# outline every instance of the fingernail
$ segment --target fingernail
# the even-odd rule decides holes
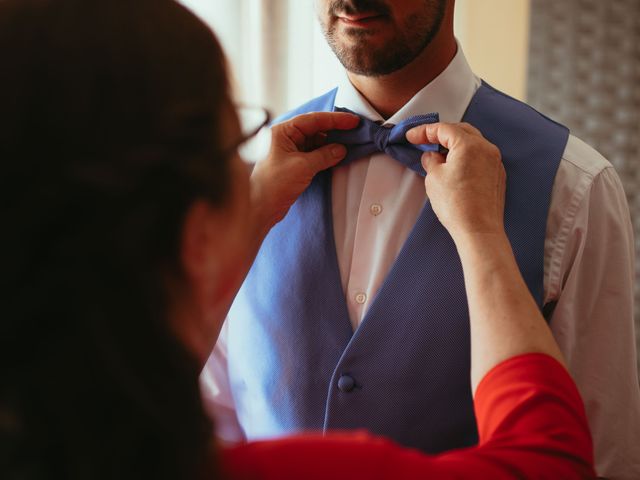
[[[338,145],[334,145],[336,146],[331,147],[331,153],[334,158],[340,158],[344,156],[346,152],[346,148],[344,146]]]

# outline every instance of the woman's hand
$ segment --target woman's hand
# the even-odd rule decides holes
[[[506,180],[506,175],[498,148],[486,140],[477,129],[466,123],[456,124],[436,123],[417,127],[407,132],[407,139],[413,144],[432,143],[441,145],[449,150],[446,157],[436,152],[426,152],[421,159],[427,174],[425,181],[425,188],[433,209],[441,222],[445,226],[456,242],[471,234],[495,234],[504,235],[503,223]]]
[[[450,150],[446,157],[436,153],[426,153],[422,160],[427,173],[425,184],[433,209],[456,243],[464,273],[470,317],[471,341],[471,375],[473,392],[485,374],[502,361],[518,355],[535,352],[547,354],[562,362],[562,355],[528,288],[521,275],[503,225],[506,176],[498,149],[482,137],[478,130],[467,124],[437,124],[418,126],[407,133],[407,139],[413,143],[438,143]]]
[[[252,206],[256,216],[256,222],[262,234],[266,234],[271,227],[284,218],[290,207],[309,185],[316,174],[339,163],[346,156],[346,148],[338,144],[327,144],[324,132],[335,129],[348,130],[357,126],[359,119],[356,115],[346,113],[319,112],[302,115],[272,127],[272,140],[270,153],[265,160],[257,163],[251,176]]]

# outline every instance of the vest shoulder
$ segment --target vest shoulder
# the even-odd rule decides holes
[[[501,119],[503,125],[510,125],[515,128],[519,128],[536,125],[544,125],[550,128],[556,128],[568,134],[569,130],[566,126],[550,118],[529,105],[519,100],[514,98],[483,81],[481,86],[469,106],[468,113],[476,108],[480,108],[485,115],[489,115],[497,119]]]
[[[301,114],[320,111],[332,111],[337,91],[337,87],[328,92],[311,100],[296,108],[276,118],[273,122],[273,124],[281,123]]]

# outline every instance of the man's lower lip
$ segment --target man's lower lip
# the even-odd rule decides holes
[[[339,17],[339,20],[346,26],[352,27],[367,28],[371,27],[384,22],[385,17],[381,15],[377,15],[379,16],[374,16],[357,19],[351,19],[344,17]]]

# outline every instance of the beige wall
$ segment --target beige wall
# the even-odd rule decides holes
[[[456,0],[456,9],[455,30],[466,56],[475,72],[495,87],[521,100],[526,100],[526,86],[528,55],[529,25],[530,6],[528,0]]]

